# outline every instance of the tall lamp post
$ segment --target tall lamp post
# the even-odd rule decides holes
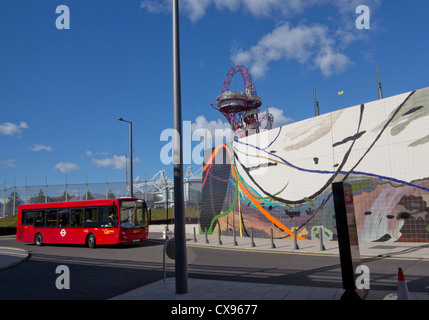
[[[183,165],[182,126],[181,101],[180,66],[179,29],[179,0],[173,0],[172,4],[173,44],[173,118],[175,132],[174,141],[174,194],[175,244],[175,260],[176,282],[176,294],[185,294],[188,290],[188,279],[187,262],[186,243],[184,198],[183,179]]]
[[[132,198],[134,197],[133,190],[133,161],[132,134],[132,122],[130,121],[124,120],[123,118],[119,118],[116,120],[129,123],[129,149],[130,167],[130,197]]]

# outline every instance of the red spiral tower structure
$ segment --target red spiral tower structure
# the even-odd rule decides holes
[[[239,65],[230,69],[226,75],[222,89],[222,94],[217,97],[215,101],[211,105],[225,116],[232,128],[236,137],[239,138],[259,132],[262,121],[266,120],[267,122],[265,129],[271,129],[274,119],[272,115],[268,113],[259,116],[259,108],[262,104],[262,100],[257,94],[250,74],[245,66]],[[234,76],[238,72],[241,74],[244,86],[244,91],[229,91],[230,84]]]

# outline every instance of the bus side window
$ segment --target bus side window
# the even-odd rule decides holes
[[[98,220],[98,208],[85,208],[85,222],[97,222]]]
[[[140,225],[144,227],[146,227],[148,223],[147,216],[147,209],[146,204],[142,203],[143,202],[138,202],[137,205],[137,211],[135,224]]]
[[[148,223],[148,212],[147,207],[148,206],[144,205],[142,211],[143,216],[142,217],[142,225],[143,227],[147,227]]]
[[[101,224],[101,226],[107,226],[109,222],[108,215],[108,207],[99,207],[99,221]]]
[[[34,223],[35,212],[34,211],[30,211],[24,210],[22,214],[22,218],[21,223],[23,225],[33,225]]]
[[[63,209],[59,211],[59,227],[69,227],[70,225],[70,210],[68,209]]]
[[[99,213],[98,207],[87,207],[89,208],[85,208],[84,226],[87,227],[99,227],[101,226],[98,216],[99,216],[98,211]]]
[[[102,206],[104,207],[99,207],[99,221],[101,224],[101,226],[108,226],[110,221],[109,220],[109,211],[113,210],[116,217],[116,227],[117,225],[117,211],[115,206]]]
[[[57,210],[47,210],[46,215],[46,226],[49,227],[57,227]]]
[[[35,221],[35,226],[38,227],[44,227],[45,225],[45,211],[38,211],[36,212]]]
[[[82,227],[83,225],[83,209],[79,209],[81,208],[77,209],[72,209],[71,212],[71,226],[74,227]]]

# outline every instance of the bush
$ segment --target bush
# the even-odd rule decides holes
[[[9,216],[4,218],[0,218],[0,227],[15,227],[16,229],[17,223],[17,215],[13,215],[15,216]]]

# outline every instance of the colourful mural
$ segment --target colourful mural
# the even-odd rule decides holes
[[[220,230],[224,234],[232,234],[233,229],[241,236],[249,236],[251,229],[255,237],[269,237],[272,229],[275,238],[293,237],[296,231],[297,239],[318,239],[321,227],[324,239],[335,240],[337,235],[331,188],[332,182],[345,181],[352,184],[358,230],[360,241],[429,242],[429,134],[429,88],[427,88],[341,110],[253,135],[206,151],[203,172],[203,195],[201,227],[211,233]]]

